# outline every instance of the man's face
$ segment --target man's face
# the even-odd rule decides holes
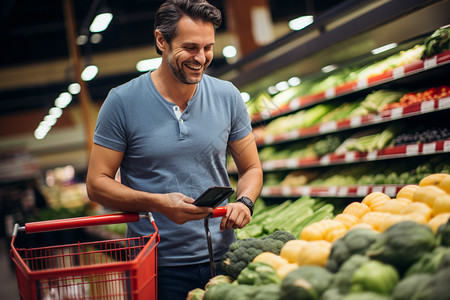
[[[198,20],[194,20],[184,16],[179,21],[177,30],[177,34],[169,46],[169,48],[165,54],[167,63],[172,72],[177,79],[186,84],[197,84],[201,79],[203,74],[208,66],[211,62],[213,57],[213,45],[215,42],[215,31],[212,24]]]

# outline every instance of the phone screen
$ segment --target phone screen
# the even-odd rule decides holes
[[[207,189],[204,193],[195,200],[193,204],[199,206],[209,206],[214,208],[216,207],[226,199],[234,193],[234,189],[230,187],[212,187]]]

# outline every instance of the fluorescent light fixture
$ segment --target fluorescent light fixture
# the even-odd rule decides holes
[[[269,91],[267,92],[271,95],[273,95],[279,92],[279,90],[274,86],[270,86],[267,91]]]
[[[314,22],[314,17],[311,15],[305,15],[307,16],[302,16],[291,20],[288,24],[290,29],[296,31],[298,31],[308,26]]]
[[[106,30],[106,29],[110,23],[113,17],[112,13],[101,13],[95,17],[92,23],[89,28],[90,31],[94,33],[102,32],[102,31]]]
[[[289,87],[289,85],[287,81],[282,81],[278,83],[274,86],[278,89],[276,90],[282,91],[287,90]]]
[[[49,111],[49,115],[51,115],[57,118],[59,118],[62,114],[62,109],[57,107],[52,107]]]
[[[52,126],[56,123],[57,119],[55,116],[50,115],[46,115],[44,118],[45,125],[46,124],[47,124],[51,126]]]
[[[222,53],[226,58],[232,58],[236,56],[237,55],[237,51],[236,47],[230,45],[223,48]]]
[[[246,92],[241,92],[241,96],[244,102],[248,102],[250,99],[250,95]]]
[[[337,69],[338,67],[337,65],[331,64],[333,65],[328,65],[322,68],[321,71],[324,73],[328,73],[333,71]]]
[[[68,92],[63,92],[65,93],[61,93],[57,99],[55,101],[55,106],[60,108],[62,109],[66,107],[72,100],[72,95]]]
[[[296,86],[300,84],[301,82],[300,78],[296,77],[293,77],[289,79],[288,82],[290,86]]]
[[[92,44],[97,44],[101,42],[103,38],[103,37],[100,33],[96,33],[91,35],[90,40]]]
[[[69,85],[68,89],[69,93],[73,94],[71,95],[75,95],[77,94],[81,91],[81,87],[80,84],[77,83],[73,83]]]
[[[47,134],[50,129],[51,128],[47,128],[39,126],[34,132],[34,137],[39,140],[43,139]]]
[[[98,67],[94,65],[89,65],[91,66],[87,66],[83,71],[81,75],[81,79],[84,81],[89,81],[93,79],[97,75],[98,71]]]
[[[372,54],[375,55],[389,50],[394,48],[398,46],[398,44],[396,43],[391,43],[386,45],[385,45],[372,50],[371,51]]]
[[[88,40],[88,37],[89,36],[81,34],[83,35],[79,35],[76,39],[76,41],[77,45],[81,46],[86,44]]]
[[[161,65],[162,59],[161,57],[157,57],[159,58],[155,58],[143,60],[139,61],[136,65],[136,69],[140,72],[145,72],[147,71],[156,69]]]

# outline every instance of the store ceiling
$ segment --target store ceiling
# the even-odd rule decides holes
[[[69,58],[65,25],[63,4],[64,0],[43,1],[27,0],[0,0],[0,23],[3,33],[0,51],[0,71],[41,63],[50,63],[56,60],[63,60]],[[92,0],[72,0],[77,30],[81,32],[90,25],[92,9],[106,5],[113,12],[114,17],[109,27],[102,35],[102,40],[97,44],[89,43],[80,47],[81,53],[85,56],[136,48],[152,44],[153,17],[157,8],[163,1],[159,0]],[[49,82],[44,83],[36,81],[35,85],[17,86],[12,88],[4,87],[0,88],[0,115],[5,114],[40,108],[48,109],[61,89],[61,82],[57,83]],[[329,0],[310,0],[302,1],[280,0],[269,0],[273,22],[285,21],[305,13],[312,8],[317,15],[343,1]],[[89,83],[93,99],[102,98],[106,95],[108,89],[138,74],[128,72],[105,78],[95,80]],[[211,0],[210,2],[219,8],[223,13],[225,0]],[[227,62],[219,58],[214,61],[215,67],[220,67]],[[223,23],[218,32],[226,32],[226,17]],[[19,77],[27,78],[27,74],[18,74]],[[95,88],[96,84],[101,81],[101,88]]]

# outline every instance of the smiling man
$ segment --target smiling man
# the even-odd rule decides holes
[[[162,4],[156,14],[154,33],[157,52],[162,55],[162,64],[158,69],[140,76],[110,91],[99,113],[87,176],[87,188],[90,199],[114,210],[133,212],[152,212],[159,230],[161,240],[158,246],[158,299],[185,299],[189,291],[198,287],[202,288],[210,278],[209,255],[202,219],[211,213],[212,209],[193,205],[194,200],[211,186],[230,186],[226,166],[227,149],[231,152],[238,170],[237,202],[233,203],[223,202],[227,207],[227,216],[209,221],[213,244],[214,256],[218,261],[235,239],[234,229],[241,228],[250,222],[254,203],[259,195],[262,184],[262,171],[246,108],[238,90],[231,83],[206,75],[205,71],[212,60],[216,28],[221,24],[221,15],[219,10],[204,0],[169,0]],[[127,237],[150,235],[154,230],[147,220],[128,224]],[[120,168],[121,182],[114,180],[116,172]]]

